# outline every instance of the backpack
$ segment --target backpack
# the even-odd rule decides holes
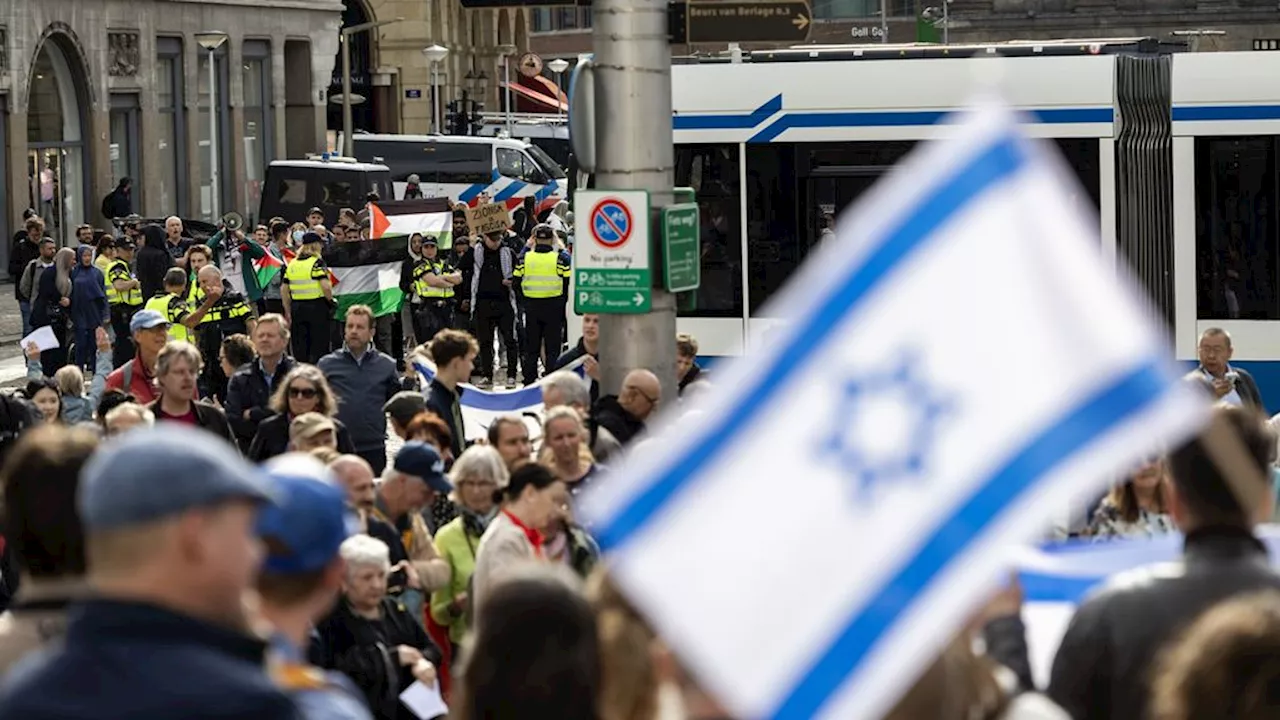
[[[102,215],[109,219],[114,219],[114,203],[115,191],[113,191],[104,196],[100,209]]]

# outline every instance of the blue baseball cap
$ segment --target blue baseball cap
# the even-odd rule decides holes
[[[340,545],[349,537],[360,532],[358,517],[347,507],[345,491],[339,487],[330,471],[314,457],[301,453],[290,453],[274,459],[264,467],[277,499],[275,504],[266,506],[260,511],[257,522],[257,535],[267,542],[268,550],[263,566],[264,572],[286,575],[314,572],[323,569],[338,556]]]
[[[193,509],[208,508],[232,501],[271,502],[273,494],[264,474],[241,457],[234,447],[206,431],[168,423],[156,427],[135,430],[107,443],[96,453],[84,469],[77,499],[79,512],[85,528],[92,531],[132,527],[174,516]]]
[[[130,332],[134,333],[144,329],[150,329],[169,324],[167,318],[156,310],[144,309],[135,313],[130,322]]]
[[[444,475],[444,461],[435,447],[427,443],[419,441],[405,442],[395,458],[393,467],[396,471],[423,479],[429,487],[438,492],[446,493],[452,491],[453,487]]]

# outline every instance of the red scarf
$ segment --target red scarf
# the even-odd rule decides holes
[[[536,557],[543,557],[543,552],[542,548],[544,540],[540,531],[527,526],[518,518],[515,515],[504,509],[503,514],[524,533],[529,542],[533,545]]]

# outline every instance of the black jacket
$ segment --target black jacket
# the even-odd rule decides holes
[[[635,418],[619,405],[617,396],[609,395],[601,398],[596,402],[591,414],[593,421],[610,432],[621,444],[625,446],[645,429],[645,423]]]
[[[343,598],[329,616],[317,624],[318,641],[314,642],[310,653],[312,662],[318,666],[343,672],[363,691],[375,717],[382,719],[417,720],[416,716],[400,703],[398,696],[414,682],[410,669],[400,664],[396,656],[396,646],[406,645],[420,650],[425,658],[438,668],[442,656],[440,650],[402,604],[390,599],[382,600],[382,618],[376,621],[357,616]]]
[[[164,229],[154,226],[146,226],[144,230],[145,243],[137,249],[134,264],[135,275],[141,284],[141,293],[143,298],[150,299],[163,290],[163,278],[166,271],[174,265],[173,260],[166,248]]]
[[[260,423],[275,414],[268,406],[271,395],[266,378],[257,360],[239,368],[228,381],[226,413],[242,450],[247,450],[257,432]],[[280,360],[274,373],[270,388],[278,388],[286,375],[297,366],[297,361],[286,354]],[[244,418],[244,410],[249,410],[249,419]]]
[[[217,407],[202,401],[193,401],[197,424],[201,428],[222,438],[234,446],[235,439],[225,413]],[[150,410],[160,419],[160,404],[161,400],[158,396],[154,401],[146,406]]]
[[[65,643],[54,646],[20,673],[9,675],[0,694],[0,717],[28,720],[150,720],[236,718],[240,720],[301,720],[290,698],[273,684],[264,670],[265,643],[240,633],[149,604],[98,599],[84,603],[72,611]]]
[[[439,416],[449,427],[451,434],[451,448],[455,458],[460,456],[466,447],[465,427],[460,427],[455,420],[455,406],[457,411],[457,418],[461,418],[460,398],[465,389],[458,386],[456,395],[437,380],[433,378],[425,394],[426,408]]]
[[[15,287],[15,298],[21,300],[31,300],[23,297],[19,290],[19,281],[27,265],[39,256],[39,247],[37,243],[30,241],[29,237],[24,232],[21,237],[15,242],[11,250],[8,266],[8,274]]]
[[[246,454],[249,459],[256,463],[263,462],[287,452],[289,443],[289,429],[291,418],[285,414],[277,414],[261,422],[257,432],[250,444]],[[347,427],[338,420],[333,419],[336,430],[337,450],[344,454],[354,454],[356,450]]]
[[[702,367],[695,362],[684,377],[679,380],[678,389],[678,395],[682,395],[687,386],[700,380],[707,381],[707,374]]]
[[[1183,561],[1171,567],[1167,564],[1140,568],[1116,577],[1080,607],[1072,619],[1053,664],[1048,696],[1078,720],[1133,720],[1146,717],[1153,663],[1167,643],[1177,638],[1204,610],[1230,597],[1254,591],[1280,587],[1280,576],[1270,566],[1265,546],[1250,533],[1238,528],[1208,528],[1191,532],[1186,538]]]

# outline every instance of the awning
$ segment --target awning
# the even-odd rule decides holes
[[[567,100],[554,82],[540,76],[535,78],[525,78],[525,82],[536,83],[540,88],[532,88],[524,84],[512,83],[510,87],[512,93],[519,96],[524,101],[533,103],[537,106],[532,111],[553,112],[568,112]]]

